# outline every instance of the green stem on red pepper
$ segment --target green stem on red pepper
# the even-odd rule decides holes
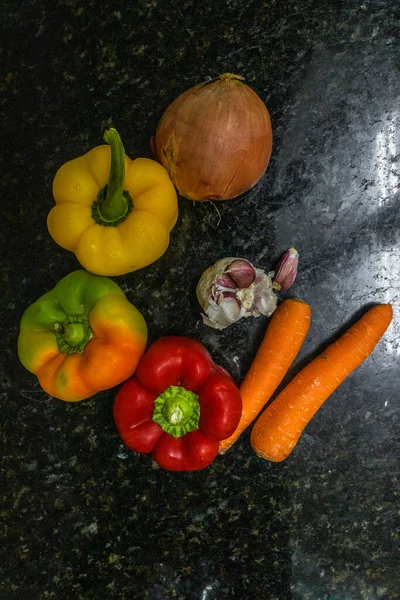
[[[91,328],[88,321],[85,317],[77,315],[79,316],[70,316],[61,324],[56,324],[55,327],[57,343],[60,351],[68,354],[81,353],[92,336]]]
[[[155,400],[152,420],[159,424],[164,431],[176,438],[178,438],[198,428],[200,413],[200,408],[197,395],[179,386],[170,386]]]
[[[123,144],[119,135],[116,129],[110,128],[104,132],[104,140],[110,145],[111,153],[111,157],[110,174],[108,184],[99,192],[97,200],[92,204],[92,217],[98,224],[106,226],[116,226],[125,220],[133,208],[133,204],[132,199],[128,191],[124,190],[125,170],[125,152]]]

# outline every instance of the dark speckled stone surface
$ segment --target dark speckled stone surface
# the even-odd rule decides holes
[[[400,240],[399,182],[400,18],[398,0],[346,0],[230,1],[218,4],[185,0],[175,5],[165,0],[125,2],[63,1],[11,2],[2,2],[0,26],[1,54],[1,334],[0,600],[178,599],[183,600],[396,600],[400,599],[398,536],[398,442],[400,298],[399,244]],[[16,345],[20,317],[27,306],[78,265],[73,255],[56,246],[46,230],[46,216],[52,204],[51,183],[58,166],[101,142],[102,130],[111,123],[120,130],[129,156],[150,156],[149,140],[164,109],[182,91],[208,77],[227,71],[241,73],[269,106],[274,130],[274,153],[259,193],[247,200],[219,204],[221,224],[213,207],[180,200],[180,214],[167,254],[149,268],[116,279],[147,319],[151,341],[163,334],[176,333],[197,337],[240,383],[266,329],[265,318],[243,321],[220,333],[202,326],[193,290],[202,271],[222,256],[244,256],[268,271],[286,248],[294,244],[301,254],[301,267],[293,293],[312,303],[313,317],[310,333],[291,374],[371,302],[393,302],[395,312],[393,324],[371,357],[338,389],[312,421],[290,458],[280,465],[261,461],[251,450],[247,432],[231,451],[200,473],[173,474],[157,469],[148,456],[136,455],[123,447],[111,418],[115,389],[74,405],[49,398],[17,360]]]

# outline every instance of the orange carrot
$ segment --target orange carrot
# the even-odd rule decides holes
[[[242,399],[242,415],[238,426],[234,433],[227,439],[220,442],[219,453],[223,454],[231,447],[241,434],[257,416],[280,384],[299,351],[309,330],[311,315],[310,305],[300,300],[294,299],[286,299],[279,306],[274,313],[263,340],[259,348],[255,358],[240,387],[240,391]]]
[[[355,370],[371,353],[390,324],[392,317],[392,308],[390,304],[381,304],[373,307],[343,335],[300,371],[268,407],[254,425],[250,440],[253,449],[259,457],[276,462],[282,461],[292,452],[304,429],[314,415],[326,400],[351,372]]]

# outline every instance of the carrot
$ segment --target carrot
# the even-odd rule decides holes
[[[220,442],[219,453],[223,454],[231,447],[241,434],[257,416],[280,384],[299,351],[309,330],[311,315],[311,308],[307,303],[296,299],[286,299],[279,306],[274,313],[265,335],[256,355],[240,387],[240,391],[242,399],[242,415],[238,427],[230,437]]]
[[[297,374],[278,396],[266,409],[254,425],[250,440],[253,449],[259,457],[276,462],[284,460],[293,450],[307,424],[331,394],[371,353],[390,324],[392,317],[392,308],[390,304],[381,304],[371,308],[343,335],[328,347]]]

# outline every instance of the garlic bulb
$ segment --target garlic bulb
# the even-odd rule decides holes
[[[223,329],[242,318],[252,316],[257,317],[261,315],[270,316],[276,308],[277,298],[273,290],[271,278],[263,270],[256,268],[246,259],[229,257],[218,261],[203,273],[196,288],[196,294],[199,302],[204,312],[202,316],[204,324],[216,329]]]

